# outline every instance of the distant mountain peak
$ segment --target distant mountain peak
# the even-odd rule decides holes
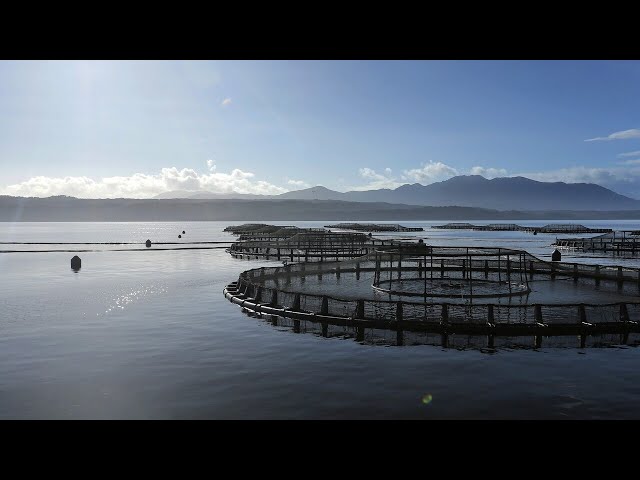
[[[288,199],[311,200],[342,200],[344,195],[344,194],[327,188],[321,185],[317,185],[309,188],[287,192],[279,195],[273,198]]]
[[[444,181],[445,182],[451,181],[455,182],[457,181],[474,182],[472,181],[480,182],[484,182],[491,181],[485,177],[481,175],[458,175]]]
[[[619,194],[599,185],[586,183],[544,182],[521,176],[488,179],[481,175],[461,175],[442,181],[433,183],[425,186],[419,183],[405,184],[393,190],[385,189],[362,191],[336,192],[321,186],[285,193],[275,198],[297,199],[336,200],[364,202],[380,202],[410,205],[433,206],[458,206],[506,210],[632,210],[640,209],[640,201]]]

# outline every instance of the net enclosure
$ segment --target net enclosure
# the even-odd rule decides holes
[[[620,231],[616,231],[588,238],[556,238],[554,245],[558,247],[586,252],[602,252],[612,255],[629,255],[634,256],[640,253],[640,231],[636,230],[624,230]]]
[[[281,260],[287,260],[291,262],[308,262],[317,261],[321,262],[333,260],[338,261],[356,258],[370,253],[381,247],[399,245],[403,244],[403,240],[389,239],[377,239],[364,233],[348,232],[331,232],[321,229],[317,230],[305,229],[294,231],[288,230],[272,232],[266,236],[261,234],[241,235],[238,241],[233,243],[228,251],[232,255],[238,257],[250,257]]]
[[[300,322],[317,326],[324,335],[336,328],[351,332],[359,341],[368,336],[394,334],[394,344],[403,345],[408,338],[436,336],[443,345],[464,337],[484,338],[490,347],[500,338],[531,337],[535,346],[541,345],[543,338],[568,336],[584,347],[589,339],[609,334],[626,343],[640,332],[640,269],[627,267],[544,261],[525,251],[505,248],[429,246],[421,242],[391,245],[377,245],[364,254],[351,259],[298,262],[281,266],[256,268],[242,272],[223,292],[229,300],[251,311],[273,316],[301,328]]]

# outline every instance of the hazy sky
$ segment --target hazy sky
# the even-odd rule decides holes
[[[96,61],[1,61],[0,70],[0,194],[44,196],[63,194],[85,197],[150,197],[168,190],[208,190],[218,192],[277,193],[319,184],[340,191],[398,186],[403,183],[431,183],[459,174],[479,173],[487,177],[521,175],[540,180],[597,183],[640,199],[640,62],[594,61],[471,61],[296,61],[216,62]]]

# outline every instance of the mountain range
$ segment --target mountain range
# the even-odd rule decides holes
[[[175,191],[161,194],[154,198],[230,199],[328,200],[336,200],[352,202],[379,202],[420,206],[457,206],[499,210],[544,211],[576,210],[593,211],[636,210],[640,209],[640,201],[617,193],[599,185],[591,183],[542,182],[522,177],[505,177],[490,179],[477,175],[455,176],[447,180],[426,185],[416,183],[403,185],[395,189],[385,189],[339,192],[320,186],[288,192],[278,195],[233,194],[219,194],[204,192]]]
[[[550,220],[627,219],[640,219],[640,210],[596,211],[502,211],[459,206],[433,207],[371,202],[352,202],[329,200],[261,199],[82,199],[64,196],[58,196],[45,198],[0,196],[0,222],[40,222],[63,221],[68,222],[95,221],[207,221],[211,220],[226,221],[311,221],[315,220],[330,221],[414,221],[436,220],[449,221],[546,219]]]

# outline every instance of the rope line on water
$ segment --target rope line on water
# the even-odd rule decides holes
[[[147,251],[167,251],[190,250],[226,249],[228,247],[218,246],[216,247],[194,247],[172,248],[140,248],[118,249],[88,249],[62,250],[0,250],[0,253],[44,253],[67,252],[119,252],[134,251],[138,252]]]

